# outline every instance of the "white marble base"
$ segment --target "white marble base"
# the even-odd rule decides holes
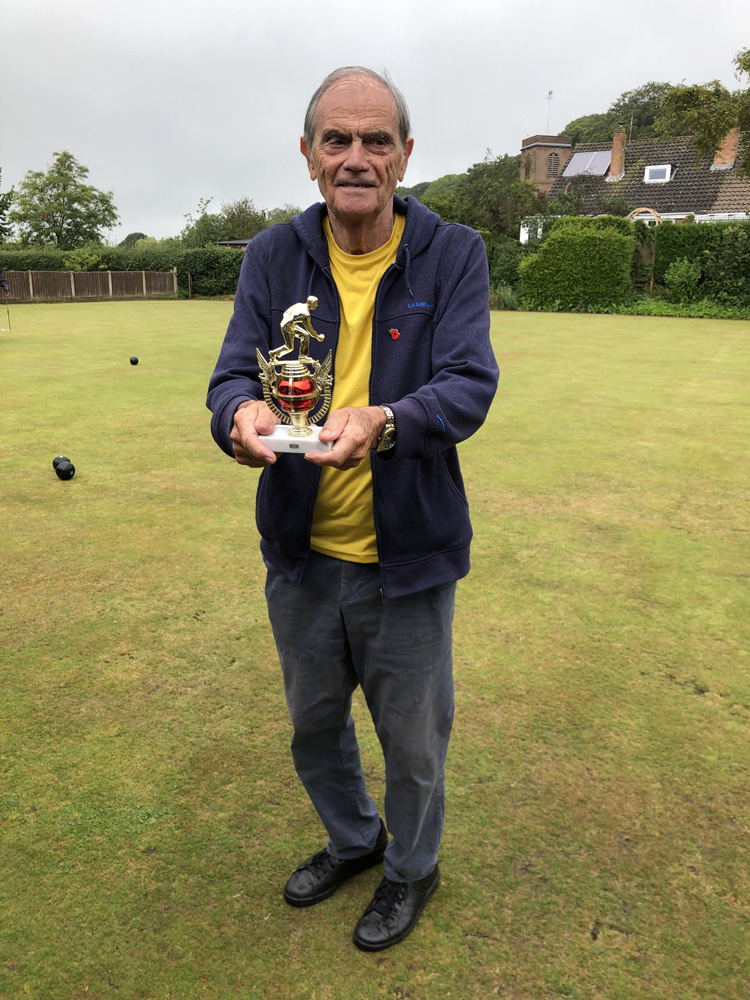
[[[311,434],[303,437],[289,435],[290,425],[280,424],[275,426],[273,432],[269,435],[260,435],[260,441],[275,453],[294,453],[303,454],[311,452],[327,452],[331,450],[332,442],[320,442],[318,438],[320,428],[314,425],[310,425]]]

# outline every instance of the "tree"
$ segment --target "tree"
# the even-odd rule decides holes
[[[200,199],[195,217],[190,213],[185,214],[187,223],[180,234],[180,240],[186,247],[198,248],[217,243],[221,238],[221,217],[215,213],[208,213],[207,209],[213,198],[209,197]]]
[[[638,88],[624,92],[613,102],[607,112],[586,115],[573,120],[563,130],[564,134],[570,137],[574,145],[580,143],[611,142],[613,130],[622,122],[630,139],[653,138],[657,136],[655,123],[662,111],[665,96],[673,86],[669,83],[652,81]]]
[[[606,142],[611,140],[613,127],[623,122],[628,138],[633,139],[657,138],[655,123],[663,110],[665,96],[673,87],[669,82],[656,82],[652,81],[640,87],[623,93],[610,107],[607,114],[611,125]]]
[[[666,137],[689,135],[694,137],[696,151],[700,159],[712,159],[728,132],[735,128],[750,134],[750,88],[730,92],[718,80],[701,85],[680,85],[670,90],[664,100],[664,110],[657,123],[660,133]],[[746,76],[750,79],[750,47],[739,52],[734,58],[735,76],[739,80]],[[746,142],[739,152],[738,171],[750,177],[750,142]]]
[[[276,224],[289,222],[293,216],[301,214],[302,210],[299,206],[295,206],[288,203],[282,206],[272,209],[267,212],[267,226]]]
[[[472,165],[461,179],[455,190],[453,205],[458,221],[477,229],[484,229],[516,239],[519,233],[521,221],[538,210],[543,200],[535,186],[520,180],[520,156],[505,155],[494,157],[489,150],[483,162]]]
[[[237,240],[250,239],[267,226],[268,222],[267,212],[256,209],[251,199],[245,197],[229,203],[222,203],[221,217],[221,240]]]
[[[136,232],[132,232],[127,235],[118,245],[119,248],[128,249],[134,247],[138,240],[147,238],[146,233]]]
[[[180,234],[182,244],[189,247],[202,247],[215,244],[223,240],[239,240],[250,239],[268,225],[268,217],[266,211],[256,209],[251,199],[245,197],[230,203],[222,203],[221,213],[209,213],[207,209],[213,198],[200,199],[196,216],[186,213],[187,224]]]
[[[28,171],[19,187],[9,219],[18,225],[21,242],[25,244],[51,245],[64,250],[74,249],[88,243],[102,243],[102,230],[111,229],[119,220],[111,192],[103,192],[85,182],[89,172],[88,168],[78,162],[69,151],[54,152],[55,159],[47,172]]]
[[[612,138],[612,130],[608,115],[604,113],[581,116],[566,125],[563,131],[564,135],[570,138],[574,146],[580,143],[586,143],[605,142]]]
[[[395,190],[396,195],[404,199],[409,196],[412,196],[421,201],[422,196],[432,182],[428,181],[420,182],[410,187],[402,185],[398,186]]]
[[[7,241],[11,235],[12,227],[7,220],[8,213],[14,198],[14,191],[11,187],[10,191],[0,194],[0,243]],[[2,175],[2,171],[0,167],[0,179]]]

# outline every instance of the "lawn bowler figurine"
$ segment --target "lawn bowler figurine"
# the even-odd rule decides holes
[[[300,339],[299,360],[308,360],[310,337],[322,342],[325,338],[313,329],[310,312],[317,308],[318,298],[312,295],[307,298],[306,303],[297,303],[289,307],[282,316],[281,328],[284,339],[284,346],[272,350],[269,356],[272,363],[293,350],[295,336]]]
[[[270,435],[263,435],[263,441],[275,452],[307,453],[311,451],[331,451],[332,444],[319,442],[317,427],[311,425],[323,418],[329,410],[332,397],[332,353],[330,349],[322,364],[308,355],[310,338],[322,342],[325,338],[313,328],[309,312],[318,306],[317,297],[310,295],[305,303],[296,303],[285,311],[280,324],[285,344],[270,351],[268,362],[259,349],[255,350],[260,370],[259,376],[265,400],[271,410],[285,426],[277,425]],[[297,360],[279,360],[293,350],[295,337],[300,340]],[[315,409],[322,397],[322,404],[316,413]]]

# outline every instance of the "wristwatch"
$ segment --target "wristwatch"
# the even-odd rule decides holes
[[[379,404],[381,409],[385,412],[386,420],[385,425],[378,440],[376,447],[377,452],[384,452],[393,448],[396,443],[396,432],[395,417],[391,408],[387,405],[383,404]]]

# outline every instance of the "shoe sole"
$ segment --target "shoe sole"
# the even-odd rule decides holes
[[[431,897],[440,885],[440,872],[433,884],[427,892],[419,908],[411,925],[397,936],[383,943],[375,944],[358,940],[355,930],[353,937],[353,942],[360,950],[368,952],[375,952],[384,950],[404,940],[414,929],[423,911]]]
[[[286,889],[283,893],[285,901],[290,905],[298,908],[302,908],[314,905],[330,897],[350,879],[360,874],[381,863],[385,852],[385,847],[382,853],[361,866],[352,871],[343,879],[324,891],[312,897],[296,897],[288,895]]]

